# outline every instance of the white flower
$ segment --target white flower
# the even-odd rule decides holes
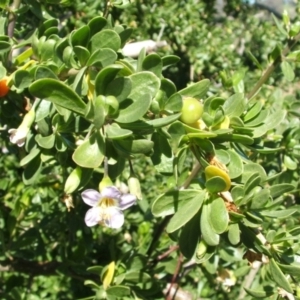
[[[10,142],[19,146],[17,147],[22,147],[25,143],[26,138],[28,133],[30,129],[30,128],[20,126],[18,129],[9,129],[8,132],[10,135]]]
[[[10,139],[11,143],[17,144],[20,147],[22,147],[25,143],[26,138],[30,130],[30,128],[35,118],[35,113],[34,109],[31,109],[24,117],[24,118],[21,124],[18,128],[19,129],[9,129],[8,132],[10,135]]]
[[[123,194],[114,186],[104,187],[100,194],[98,191],[91,189],[85,190],[81,195],[84,202],[90,206],[92,206],[92,208],[88,210],[85,216],[85,221],[86,225],[90,227],[99,224],[115,229],[119,228],[123,225],[124,221],[124,216],[123,211],[131,206],[136,203],[136,196],[129,194]]]

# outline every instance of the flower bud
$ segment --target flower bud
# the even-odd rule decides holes
[[[67,179],[65,183],[64,190],[64,191],[66,194],[70,194],[74,192],[78,187],[80,183],[81,179],[82,172],[81,168],[77,166],[70,174]]]
[[[136,176],[132,175],[130,175],[130,176],[127,183],[128,183],[129,190],[130,194],[132,194],[136,196],[139,200],[142,200],[142,195],[141,188],[139,180]]]

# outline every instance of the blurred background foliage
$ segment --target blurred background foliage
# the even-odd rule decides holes
[[[163,291],[176,270],[179,255],[174,236],[174,243],[165,232],[155,245],[155,234],[164,225],[163,221],[154,219],[149,210],[150,204],[157,196],[172,185],[172,180],[154,169],[149,158],[134,164],[143,189],[144,199],[126,214],[126,222],[121,231],[98,227],[91,229],[86,227],[83,220],[86,209],[78,192],[73,199],[75,208],[68,211],[63,196],[63,185],[68,174],[64,154],[58,153],[55,161],[42,171],[39,180],[29,185],[22,183],[23,167],[18,163],[26,154],[24,150],[8,143],[7,132],[3,126],[26,105],[21,98],[12,105],[1,103],[1,115],[0,144],[2,151],[0,159],[0,241],[1,245],[0,260],[0,298],[10,300],[27,299],[31,300],[46,299],[102,299],[103,290],[101,284],[111,260],[119,261],[116,274],[120,281],[126,268],[132,272],[125,280],[126,285],[132,287],[137,299],[164,299]],[[159,54],[174,54],[180,57],[180,63],[163,71],[164,76],[172,80],[179,90],[194,81],[209,78],[212,82],[209,93],[228,97],[240,80],[244,81],[245,91],[249,92],[271,59],[270,55],[276,46],[283,47],[287,39],[279,30],[269,12],[236,0],[227,0],[221,14],[211,0],[186,0],[182,1],[162,0],[110,1],[110,5],[101,0],[47,1],[24,0],[16,12],[17,16],[14,38],[20,41],[26,40],[45,19],[58,18],[61,37],[82,26],[95,16],[110,14],[116,23],[133,29],[131,40],[138,41],[147,39],[168,41],[166,46],[157,50]],[[290,62],[295,73],[292,83],[288,81],[281,70],[277,70],[262,90],[259,96],[265,103],[266,107],[274,105],[288,110],[288,118],[265,138],[264,145],[273,148],[282,147],[282,151],[270,154],[253,153],[251,159],[261,164],[269,176],[285,171],[282,175],[274,179],[276,183],[289,182],[299,185],[299,142],[300,138],[299,123],[299,62],[291,57]],[[232,248],[224,243],[218,249],[217,254],[203,264],[186,264],[180,274],[180,288],[175,299],[238,299],[243,281],[250,268],[243,258],[243,247]],[[8,14],[4,7],[12,4],[5,0],[1,5],[0,30],[3,35]],[[94,171],[88,187],[96,188],[102,175]],[[261,276],[256,279],[254,286],[269,280],[269,275],[263,270]],[[182,173],[183,179],[188,173],[192,162],[188,161]],[[271,228],[280,228],[285,221],[276,220]],[[119,183],[126,182],[126,172],[119,178]],[[146,274],[141,280],[136,274],[141,270]],[[299,196],[297,191],[293,196],[299,203]],[[291,216],[288,223],[298,223]],[[119,299],[115,295],[108,299]],[[299,13],[299,3],[295,10]],[[299,22],[296,16],[293,23]],[[250,56],[256,57],[256,63]]]

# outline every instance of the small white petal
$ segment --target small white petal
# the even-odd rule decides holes
[[[92,189],[88,189],[84,191],[83,191],[81,195],[84,202],[88,205],[94,207],[99,201],[102,197],[100,193],[97,191]]]
[[[116,187],[112,186],[108,187],[105,187],[101,192],[102,197],[117,199],[119,199],[121,197],[121,193],[120,192]]]
[[[119,201],[119,206],[122,210],[126,209],[135,204],[137,199],[135,195],[129,194],[126,194],[122,195]]]
[[[86,225],[90,227],[93,226],[97,225],[101,220],[101,208],[99,207],[96,207],[89,209],[86,213],[85,217],[85,221]]]
[[[20,147],[24,145],[25,143],[26,137],[29,131],[29,129],[27,128],[20,128],[16,129],[9,129],[8,132],[10,135],[10,139],[11,143],[16,144]]]
[[[110,207],[105,210],[106,218],[104,221],[106,226],[112,228],[117,229],[121,227],[124,223],[124,216],[122,211],[116,207]]]

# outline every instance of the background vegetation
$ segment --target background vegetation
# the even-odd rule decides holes
[[[259,10],[237,0],[228,0],[222,14],[217,14],[213,1],[186,0],[182,1],[161,0],[67,1],[6,0],[0,2],[0,79],[8,75],[9,93],[0,98],[0,237],[1,299],[192,299],[300,299],[299,196],[299,76],[299,18],[291,20],[284,11],[281,19],[273,18],[269,12]],[[82,201],[81,192],[88,188],[97,189],[105,174],[104,156],[108,158],[108,174],[115,185],[124,191],[133,169],[137,180],[129,191],[136,194],[140,183],[143,197],[137,204],[125,211],[125,226],[117,230],[101,226],[87,227],[83,219],[88,208]],[[204,102],[204,128],[193,129],[179,121],[183,98],[189,95]],[[166,41],[168,45],[157,49],[158,55],[143,51],[138,58],[123,57],[121,50],[126,43],[142,40]],[[228,170],[231,182],[230,194],[223,194],[224,178],[210,184],[203,171],[212,162],[212,155]],[[8,129],[17,128],[33,106],[36,112],[24,145],[19,147],[10,141]],[[97,104],[96,97],[112,95],[119,101],[120,111],[118,117],[106,115],[103,103]],[[227,209],[206,214],[205,210],[217,199],[223,199]],[[107,129],[112,123],[117,124],[114,132],[105,131],[96,148],[89,137]],[[131,110],[138,116],[135,121],[126,109],[128,94],[140,105]],[[89,140],[87,149],[80,148],[80,142]],[[141,109],[148,98],[150,102],[144,113]],[[225,215],[225,225],[216,222]],[[115,90],[123,83],[119,96]],[[110,49],[100,54],[97,49]],[[225,128],[226,117],[231,121]],[[137,141],[137,149],[130,146]],[[221,186],[218,191],[211,186]]]

